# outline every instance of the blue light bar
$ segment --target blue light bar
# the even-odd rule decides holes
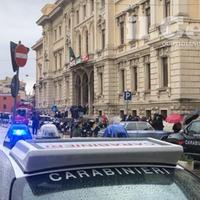
[[[19,140],[25,140],[32,139],[32,136],[29,129],[27,125],[23,124],[15,124],[11,125],[8,131],[4,141],[4,146],[5,146],[11,149]]]
[[[24,136],[28,133],[23,129],[17,129],[19,130],[14,129],[12,133],[13,135],[20,136]]]

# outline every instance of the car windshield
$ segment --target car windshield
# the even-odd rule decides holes
[[[14,200],[70,200],[77,200],[98,200],[102,199],[107,200],[134,200],[156,199],[168,200],[172,199],[173,200],[200,199],[200,181],[182,169],[150,167],[128,166],[124,167],[91,168],[88,169],[74,170],[69,171],[65,170],[32,176],[27,178],[20,178],[15,180],[11,193],[11,199]]]
[[[198,121],[194,122],[188,127],[188,134],[200,134],[200,122]]]
[[[129,130],[137,130],[137,128],[136,123],[127,123],[126,129]]]
[[[152,126],[149,124],[145,122],[143,122],[145,123],[141,122],[139,123],[138,124],[138,130],[154,130]]]

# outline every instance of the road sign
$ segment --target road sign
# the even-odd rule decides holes
[[[132,95],[131,91],[124,91],[124,100],[126,101],[130,100],[128,101],[132,100]]]
[[[18,66],[16,63],[15,58],[15,52],[17,45],[17,44],[11,41],[10,44],[10,48],[11,58],[13,70],[15,73],[17,71],[19,67]]]
[[[14,98],[17,97],[19,90],[20,84],[19,79],[17,75],[17,74],[13,76],[11,83],[11,93]]]
[[[17,46],[15,50],[15,59],[16,63],[19,67],[23,67],[26,63],[27,61],[28,53],[29,49],[23,45],[21,44],[17,45]]]

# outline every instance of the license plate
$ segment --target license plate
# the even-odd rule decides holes
[[[185,144],[188,145],[200,146],[200,141],[196,140],[185,140]]]

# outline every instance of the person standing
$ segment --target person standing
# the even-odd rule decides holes
[[[39,120],[40,122],[38,113],[34,112],[33,111],[32,122],[32,133],[33,135],[37,135],[37,133],[39,126]]]

